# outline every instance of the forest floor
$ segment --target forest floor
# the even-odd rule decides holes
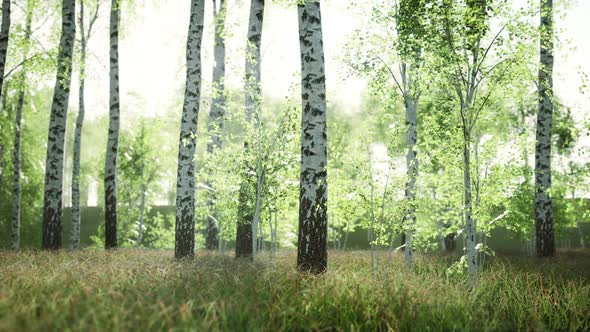
[[[199,252],[192,262],[176,262],[171,251],[132,250],[122,249],[108,252],[95,250],[47,252],[25,251],[18,253],[0,251],[0,331],[115,331],[190,330],[194,331],[291,330],[361,330],[442,331],[465,330],[478,331],[553,330],[590,331],[590,251],[561,252],[555,259],[512,257],[491,259],[483,271],[477,289],[469,293],[460,273],[450,273],[448,267],[455,258],[432,256],[417,257],[413,271],[404,268],[402,255],[394,255],[390,262],[382,255],[380,271],[374,275],[371,270],[371,258],[369,252],[329,253],[329,272],[317,277],[295,273],[295,252],[281,252],[272,260],[263,253],[255,264],[238,261],[229,256]]]

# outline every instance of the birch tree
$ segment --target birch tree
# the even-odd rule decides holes
[[[413,249],[413,238],[416,219],[416,209],[415,205],[418,164],[416,145],[418,140],[418,111],[421,92],[422,77],[421,69],[424,65],[425,60],[423,55],[426,38],[426,31],[425,27],[426,15],[425,0],[402,0],[393,5],[390,0],[373,1],[368,22],[352,38],[351,44],[355,45],[353,50],[349,50],[348,60],[352,69],[371,79],[372,91],[384,90],[384,98],[387,98],[389,115],[396,115],[396,104],[401,99],[405,113],[406,178],[404,200],[404,204],[406,212],[403,217],[404,227],[402,231],[402,248],[405,253],[405,259],[408,266],[412,265]],[[384,48],[394,45],[394,50],[384,52]]]
[[[2,0],[2,22],[0,26],[0,99],[4,91],[3,86],[7,52],[10,33],[11,17],[11,0]]]
[[[216,0],[213,0],[215,39],[214,52],[213,85],[213,100],[210,108],[208,130],[211,141],[207,144],[207,152],[210,156],[216,150],[221,149],[223,145],[222,140],[222,134],[226,102],[225,91],[225,32],[226,6],[224,0],[220,0],[219,9],[216,5]],[[210,191],[207,203],[210,211],[205,220],[206,228],[206,248],[213,251],[219,247],[219,226],[217,221],[218,217],[215,210],[215,193]],[[206,185],[211,188],[211,182]],[[209,177],[213,176],[211,171]]]
[[[105,161],[105,176],[104,180],[105,196],[105,248],[116,248],[118,244],[117,235],[117,166],[119,139],[120,115],[119,90],[119,34],[120,12],[120,0],[112,0],[111,4],[110,29],[110,94],[109,103],[110,107],[108,136],[106,156]]]
[[[42,249],[59,249],[62,244],[62,202],[63,180],[64,150],[66,123],[70,89],[73,48],[76,30],[75,23],[75,0],[62,0],[62,27],[57,64],[57,71],[49,127],[46,162],[42,236]]]
[[[297,265],[299,271],[315,273],[321,273],[327,270],[327,200],[328,194],[327,171],[327,127],[326,104],[325,70],[320,2],[313,0],[298,5],[299,37],[300,42],[302,89],[302,119],[299,218]]]
[[[450,0],[443,0],[439,5],[440,35],[442,66],[437,69],[446,74],[448,89],[455,94],[461,132],[462,148],[463,202],[461,210],[465,231],[465,247],[469,287],[475,287],[478,277],[478,262],[477,229],[474,208],[473,185],[479,175],[474,176],[472,160],[476,128],[479,120],[492,100],[493,93],[498,91],[505,83],[506,73],[515,67],[516,60],[513,53],[504,48],[500,49],[500,45],[506,45],[507,34],[520,34],[512,25],[514,20],[507,16],[505,23],[490,35],[490,20],[492,11],[502,12],[502,2],[492,6],[494,1],[484,0],[469,0],[465,2]],[[491,63],[490,59],[496,60]]]
[[[476,284],[478,268],[477,262],[476,239],[477,233],[476,226],[473,216],[471,166],[472,138],[472,130],[477,118],[475,108],[477,107],[475,101],[477,81],[479,57],[481,39],[487,30],[486,23],[486,0],[482,4],[472,1],[468,3],[468,10],[471,17],[469,21],[471,35],[466,40],[465,50],[468,73],[464,74],[462,67],[458,65],[454,77],[454,87],[460,102],[460,111],[463,142],[463,214],[466,236],[466,247],[469,282],[471,288]],[[454,37],[451,31],[450,16],[446,11],[445,20],[445,30],[448,46],[448,50],[455,61],[462,61],[457,59],[456,47]],[[477,112],[481,111],[480,107]]]
[[[194,254],[194,243],[195,187],[195,163],[194,159],[196,144],[196,137],[201,87],[201,45],[204,26],[204,2],[199,0],[191,0],[190,20],[186,50],[186,63],[187,69],[185,93],[180,132],[177,179],[176,204],[175,250],[175,258],[191,258]]]
[[[13,174],[14,178],[13,189],[13,208],[12,231],[12,249],[16,250],[20,248],[21,199],[21,135],[22,117],[26,91],[26,78],[28,66],[26,62],[30,48],[31,30],[34,3],[33,0],[27,0],[26,7],[26,20],[24,33],[25,33],[23,49],[23,64],[21,69],[19,86],[17,107],[15,117],[15,132],[13,152]]]
[[[244,147],[245,163],[240,187],[237,228],[236,233],[236,257],[253,258],[256,250],[257,237],[257,227],[260,211],[261,169],[260,142],[260,135],[258,135],[258,159],[255,167],[253,153],[251,149],[251,136],[247,132]],[[261,54],[261,44],[264,13],[264,0],[252,0],[250,6],[245,67],[245,97],[246,123],[249,127],[254,123],[255,129],[260,130],[259,116],[260,110]]]
[[[535,209],[537,256],[542,257],[549,257],[554,255],[555,251],[553,224],[553,208],[549,191],[551,187],[551,133],[553,113],[553,75],[554,53],[553,0],[540,0],[541,11],[540,30],[540,62],[538,82],[539,105],[537,119],[535,161]]]
[[[415,148],[418,138],[418,130],[417,126],[419,98],[421,93],[419,68],[422,60],[424,29],[424,17],[425,11],[424,0],[404,0],[399,2],[396,18],[398,37],[398,53],[401,59],[400,72],[401,82],[392,75],[403,98],[406,115],[406,142],[407,146],[406,165],[407,180],[405,188],[405,198],[407,202],[407,211],[404,217],[406,237],[404,255],[407,266],[412,266],[413,248],[413,238],[416,219],[414,203],[416,195],[416,179],[418,171],[418,160]]]
[[[70,237],[70,246],[73,250],[79,248],[80,244],[80,174],[81,153],[82,139],[82,132],[85,114],[85,81],[87,50],[87,45],[92,33],[93,26],[96,21],[100,4],[100,0],[96,0],[96,6],[94,12],[91,16],[87,31],[85,24],[85,0],[80,1],[79,18],[80,44],[80,66],[79,79],[78,114],[76,122],[74,137],[73,158],[71,190],[72,210],[72,223]]]

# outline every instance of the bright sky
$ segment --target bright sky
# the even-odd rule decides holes
[[[140,112],[149,117],[163,113],[182,97],[184,78],[184,57],[188,19],[189,1],[167,0],[136,0],[135,13],[124,12],[122,22],[123,35],[120,47],[122,104],[125,112]],[[290,90],[291,85],[298,83],[297,73],[300,67],[298,54],[297,13],[295,7],[285,8],[267,1],[263,39],[262,88],[265,95],[280,98],[296,93]],[[329,99],[354,111],[358,111],[365,84],[360,78],[345,79],[342,71],[343,65],[339,60],[344,45],[358,22],[347,8],[350,1],[323,1],[322,7]],[[557,92],[572,107],[587,114],[590,107],[590,98],[579,93],[580,79],[578,73],[579,65],[585,72],[590,73],[590,46],[586,34],[590,29],[590,0],[578,0],[564,21],[557,24],[564,29],[563,39],[572,39],[567,48],[556,53]],[[94,55],[89,64],[92,75],[88,86],[89,118],[107,112],[108,94],[108,56],[107,9],[105,4],[102,9],[102,17],[90,45]],[[243,71],[243,57],[241,53],[245,43],[248,0],[229,0],[228,23],[232,26],[233,34],[227,42],[229,62],[227,75],[228,85],[240,90]],[[206,18],[207,31],[205,35],[204,54],[204,77],[206,85],[211,78],[213,38],[212,34],[211,1],[207,1]],[[140,109],[126,105],[137,106],[135,101],[142,101],[145,107]]]
[[[185,46],[189,15],[189,1],[167,0],[137,0],[135,13],[123,14],[122,23],[124,34],[120,46],[120,71],[123,112],[141,112],[148,117],[164,113],[182,96],[185,75],[184,68]],[[296,9],[275,5],[267,1],[263,34],[262,90],[266,96],[280,98],[299,93],[292,88],[300,79],[294,75],[300,70]],[[328,86],[331,93],[330,98],[352,111],[360,111],[360,102],[364,87],[364,81],[358,78],[343,80],[340,70],[342,64],[336,61],[349,34],[355,28],[354,21],[346,11],[347,2],[331,1],[323,5],[324,32]],[[89,118],[106,113],[108,109],[108,39],[104,12],[101,24],[91,42],[90,47],[96,55],[90,60],[89,70],[95,74],[90,77],[88,84],[87,103],[93,106],[87,111]],[[241,90],[244,64],[243,49],[245,45],[246,28],[249,0],[229,0],[228,22],[231,26],[231,35],[226,43],[228,63],[226,77],[228,85],[237,90]],[[205,87],[209,84],[212,71],[212,4],[207,0],[206,17],[206,30],[203,59],[204,64],[203,75]],[[129,104],[141,100],[146,107],[126,109]],[[72,101],[76,100],[76,92],[72,91]]]
[[[189,15],[189,1],[167,0],[136,0],[134,12],[124,11],[122,19],[122,37],[120,48],[122,119],[125,124],[125,114],[140,113],[146,116],[156,116],[176,108],[180,118],[181,102],[185,76],[184,62],[186,37]],[[266,96],[281,98],[298,95],[299,79],[296,75],[300,67],[296,7],[286,8],[267,0],[263,36],[262,89]],[[590,29],[590,0],[577,0],[566,19],[557,23],[563,31],[562,40],[570,40],[567,47],[559,50],[556,55],[556,91],[572,109],[580,123],[590,115],[590,97],[579,93],[580,80],[579,69],[590,74],[590,46],[586,34]],[[366,83],[360,78],[345,78],[343,71],[344,65],[339,59],[345,44],[359,22],[347,8],[351,0],[332,0],[322,2],[322,9],[326,60],[328,99],[350,112],[361,111],[360,103]],[[108,111],[108,9],[105,1],[90,47],[92,53],[88,69],[91,73],[87,85],[87,117],[91,119]],[[230,87],[241,90],[244,64],[242,51],[245,45],[246,28],[249,0],[227,0],[229,4],[228,21],[232,33],[227,42],[227,58],[229,62],[226,79]],[[212,69],[212,52],[213,38],[211,1],[206,1],[206,25],[208,29],[205,34],[203,55],[204,87],[209,85]],[[72,89],[72,109],[76,109],[77,89]],[[590,137],[583,137],[582,145],[590,147]],[[75,76],[74,85],[78,82]]]
[[[124,10],[121,23],[120,64],[122,119],[123,126],[133,124],[125,121],[127,115],[139,113],[149,117],[158,116],[173,110],[180,116],[185,77],[184,59],[190,0],[135,0],[134,11]],[[267,0],[263,33],[262,91],[267,97],[282,98],[289,96],[298,96],[300,63],[297,24],[297,11],[295,7],[286,8]],[[562,40],[568,40],[567,45],[556,52],[556,74],[555,89],[566,105],[572,108],[574,115],[580,124],[590,117],[590,96],[581,94],[578,87],[581,83],[579,69],[590,74],[590,45],[587,34],[590,30],[590,0],[573,0],[573,4],[564,20],[558,20],[558,27],[563,30]],[[322,6],[328,97],[329,102],[338,104],[344,112],[359,112],[366,85],[364,80],[356,77],[345,78],[344,71],[345,65],[339,60],[344,46],[360,22],[348,8],[352,0],[323,0]],[[103,1],[99,19],[89,46],[92,53],[89,60],[86,97],[87,109],[87,118],[91,120],[108,112],[108,1]],[[229,5],[227,22],[231,34],[226,42],[228,63],[226,80],[229,86],[238,91],[242,89],[246,29],[249,0],[227,0]],[[206,1],[206,31],[204,37],[203,69],[204,89],[208,87],[212,73],[213,30],[212,25],[212,1]],[[75,72],[70,103],[71,109],[75,112],[77,108],[77,74]],[[578,146],[590,151],[590,137],[582,134]],[[375,153],[385,153],[382,146],[375,146]],[[205,118],[207,112],[201,112],[201,119]],[[383,161],[389,159],[383,154]]]

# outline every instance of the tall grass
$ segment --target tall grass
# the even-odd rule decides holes
[[[132,250],[105,251],[85,250],[77,252],[63,251],[53,253],[28,251],[18,253],[0,252],[0,331],[22,331],[80,330],[84,331],[217,330],[237,331],[248,330],[276,331],[283,330],[397,330],[407,331],[566,330],[590,330],[590,254],[582,252],[563,254],[551,261],[531,258],[499,258],[492,261],[482,273],[477,290],[468,292],[461,276],[446,273],[451,260],[443,257],[418,257],[412,272],[404,268],[403,257],[394,256],[393,261],[385,264],[376,276],[371,273],[369,253],[364,252],[342,253],[331,252],[329,272],[319,277],[297,274],[294,267],[295,253],[282,252],[273,260],[262,258],[254,264],[235,260],[231,257],[200,252],[192,262],[176,262],[171,252]]]

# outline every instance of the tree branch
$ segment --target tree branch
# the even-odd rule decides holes
[[[43,52],[42,53],[38,53],[28,58],[23,60],[18,64],[7,72],[4,76],[4,79],[8,78],[12,73],[25,64],[29,62],[35,58],[47,53]]]
[[[391,68],[381,57],[377,55],[376,58],[380,60],[388,71],[393,79],[399,90],[402,95],[405,95],[405,91],[404,90],[400,84]]]
[[[494,37],[486,49],[482,57],[477,66],[476,71],[478,71],[480,70],[483,63],[487,57],[488,54],[495,42],[498,38],[501,33],[503,32],[507,25],[506,23],[498,32]]]

